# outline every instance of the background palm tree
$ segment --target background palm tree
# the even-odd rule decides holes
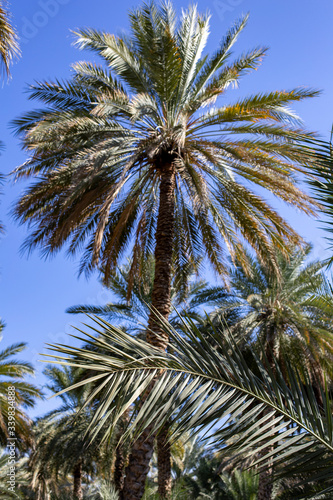
[[[7,446],[7,439],[10,437],[8,433],[9,412],[8,395],[8,388],[15,387],[15,402],[16,406],[14,418],[15,418],[15,435],[17,447],[23,449],[30,445],[32,437],[31,430],[31,420],[25,412],[26,409],[34,407],[36,400],[42,398],[42,391],[32,384],[25,381],[26,377],[34,374],[34,369],[30,363],[16,359],[16,355],[22,352],[26,347],[26,343],[19,343],[9,346],[0,352],[0,444],[3,448]],[[5,324],[0,322],[0,336]]]
[[[172,266],[180,279],[189,260],[194,267],[204,254],[215,271],[223,276],[226,271],[225,255],[229,252],[246,267],[247,258],[242,245],[246,239],[258,254],[276,270],[275,246],[286,252],[288,244],[299,243],[299,236],[267,202],[249,188],[249,182],[267,189],[286,202],[309,214],[313,213],[313,202],[297,185],[295,174],[306,170],[301,166],[307,158],[299,142],[308,135],[287,105],[315,95],[315,91],[303,89],[259,94],[228,104],[216,101],[249,70],[257,68],[265,52],[264,48],[254,49],[230,63],[230,51],[248,19],[241,19],[228,31],[219,48],[211,57],[201,55],[209,33],[209,16],[201,16],[193,6],[178,20],[171,3],[163,3],[158,7],[153,2],[130,13],[130,36],[119,37],[89,29],[76,32],[77,44],[81,49],[90,49],[104,59],[108,69],[88,63],[75,63],[73,79],[66,82],[41,82],[31,87],[29,96],[43,102],[43,110],[32,111],[14,122],[30,155],[29,160],[16,169],[16,177],[38,177],[16,206],[15,216],[34,227],[25,244],[27,250],[39,246],[45,255],[55,252],[68,242],[71,255],[84,247],[81,270],[89,272],[99,265],[106,280],[130,246],[132,264],[129,279],[129,295],[136,275],[142,277],[147,256],[155,252],[155,270],[151,306],[165,318],[169,316]],[[125,482],[125,493],[129,499],[141,499],[153,448],[153,437],[147,434],[133,446]],[[169,341],[152,312],[148,319],[147,340],[163,350]],[[170,455],[161,443],[161,470],[170,470]],[[170,477],[161,475],[160,496],[166,497],[170,490]]]
[[[205,303],[217,307],[211,315],[213,322],[221,324],[227,320],[229,326],[246,349],[246,345],[250,342],[256,344],[273,369],[275,364],[274,358],[278,362],[285,379],[288,380],[288,370],[290,365],[301,373],[307,373],[320,402],[321,393],[320,386],[323,386],[325,375],[331,379],[333,374],[333,312],[332,303],[328,304],[322,293],[325,278],[321,272],[324,264],[320,262],[305,263],[312,248],[308,246],[305,250],[295,249],[288,260],[281,254],[278,259],[280,272],[278,277],[272,274],[266,266],[259,263],[257,259],[251,259],[250,273],[246,274],[240,266],[231,272],[231,292],[219,287],[209,288],[200,292],[194,301],[197,305]],[[268,478],[270,472],[268,468],[260,477],[259,498],[271,498],[272,486]]]
[[[89,425],[92,411],[89,407],[79,413],[89,391],[89,385],[84,385],[72,392],[59,394],[63,404],[57,409],[37,421],[35,430],[36,438],[36,444],[30,458],[31,467],[33,472],[32,486],[37,492],[52,480],[56,483],[60,473],[66,478],[69,474],[72,479],[73,499],[78,500],[83,500],[83,491],[82,482],[84,477],[88,480],[96,476],[98,468],[102,473],[101,463],[104,462],[103,467],[110,470],[113,459],[113,447],[109,444],[102,446],[97,438],[89,447],[89,443],[86,437],[86,431]],[[80,373],[69,367],[62,369],[52,366],[44,371],[50,382],[47,387],[54,393],[58,393],[80,380]]]
[[[232,269],[230,276],[230,292],[220,286],[208,287],[198,292],[191,302],[191,307],[205,306],[213,307],[209,321],[220,328],[227,327],[244,347],[250,343],[259,348],[269,360],[273,356],[278,362],[285,379],[288,380],[288,372],[285,360],[295,369],[308,374],[314,386],[323,383],[325,374],[331,379],[333,375],[333,309],[329,294],[325,290],[326,280],[322,272],[325,264],[319,261],[308,261],[312,246],[308,246],[304,249],[295,248],[287,259],[281,253],[278,257],[279,271],[278,277],[270,272],[269,268],[253,257],[249,257],[250,264],[249,273],[245,273],[241,266]]]

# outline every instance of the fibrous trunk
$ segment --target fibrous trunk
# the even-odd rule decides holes
[[[83,499],[82,486],[82,462],[78,462],[74,468],[73,473],[73,478],[74,482],[73,487],[73,496],[74,500],[81,500]]]
[[[119,498],[122,498],[122,494],[124,483],[125,462],[124,449],[123,445],[119,444],[116,449],[116,455],[114,473],[114,481],[115,487],[119,495]]]
[[[259,474],[258,499],[259,500],[271,500],[272,498],[273,485],[272,484],[272,472],[273,472],[271,467],[269,467],[269,468]],[[270,451],[267,447],[265,450],[266,454],[269,450]]]
[[[153,311],[155,310],[167,320],[171,306],[171,282],[172,260],[174,225],[174,196],[175,184],[174,167],[167,163],[160,166],[160,190],[159,209],[156,233],[155,260],[155,273],[151,304]],[[140,500],[144,493],[146,478],[149,471],[149,464],[153,453],[154,443],[154,435],[149,436],[152,428],[147,428],[133,445],[129,459],[129,463],[126,472],[124,484],[123,495],[126,500]],[[167,349],[168,338],[155,315],[152,311],[148,319],[147,342],[163,350]],[[171,463],[170,448],[165,445],[165,437],[161,431],[157,440],[162,439],[162,444],[158,442],[158,447],[163,453],[163,469],[168,470],[167,462]],[[171,480],[163,474],[164,479],[163,484],[159,472],[159,488],[164,499],[171,495]]]
[[[166,424],[160,432],[157,437],[157,453],[158,475],[158,494],[160,499],[166,499],[171,497],[171,488],[172,484],[171,471],[171,454],[170,443],[168,439],[169,433],[169,426]]]

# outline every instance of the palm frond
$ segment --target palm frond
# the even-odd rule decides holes
[[[18,56],[20,52],[18,42],[18,38],[17,33],[15,29],[11,23],[11,15],[8,9],[7,2],[6,0],[2,0],[0,4],[0,61],[2,65],[3,72],[8,76],[10,75],[10,66],[14,58]]]
[[[208,342],[190,320],[184,320],[186,337],[180,335],[160,317],[172,343],[172,352],[164,353],[141,340],[132,337],[102,320],[94,318],[95,326],[90,327],[91,333],[81,332],[91,345],[104,347],[104,355],[67,346],[50,346],[57,363],[80,367],[86,370],[97,370],[101,376],[102,384],[108,383],[107,395],[101,402],[89,429],[94,436],[101,429],[101,422],[107,422],[111,429],[125,410],[136,401],[139,395],[145,394],[153,379],[154,384],[123,438],[136,436],[151,424],[153,432],[158,431],[168,419],[173,418],[173,440],[194,428],[201,433],[210,431],[210,439],[223,448],[233,435],[238,437],[228,446],[236,453],[240,452],[257,457],[254,464],[264,468],[269,455],[275,466],[275,477],[296,476],[302,471],[308,475],[302,479],[303,484],[320,479],[328,490],[332,492],[333,425],[328,392],[323,391],[323,406],[319,407],[311,385],[302,383],[297,373],[289,370],[290,388],[286,383],[277,364],[273,371],[265,362],[261,362],[254,350],[252,354],[260,377],[250,370],[242,354],[231,338],[212,329]]]

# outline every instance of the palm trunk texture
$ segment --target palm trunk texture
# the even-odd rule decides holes
[[[117,439],[116,455],[114,469],[114,481],[115,487],[118,493],[119,500],[124,500],[123,492],[125,473],[125,468],[128,454],[121,440],[122,435],[129,421],[130,415],[130,411],[128,408],[123,415],[119,422],[119,429]]]
[[[157,310],[164,318],[168,318],[171,307],[171,283],[172,261],[174,226],[174,200],[175,180],[174,167],[169,163],[160,167],[160,190],[159,209],[156,233],[155,260],[155,274],[151,305],[153,310]],[[149,471],[149,465],[154,449],[154,435],[149,436],[151,428],[148,427],[133,445],[126,470],[123,492],[123,498],[127,500],[140,500],[144,493],[146,478]],[[171,470],[171,460],[170,449],[165,442],[166,431],[162,430],[158,437],[159,461],[160,470],[158,479],[159,485],[159,493],[161,498],[168,498],[171,494],[171,478],[166,471]],[[147,341],[151,344],[163,350],[167,348],[168,340],[153,312],[151,312],[148,320]]]
[[[116,451],[116,455],[114,473],[114,481],[115,487],[119,495],[119,498],[122,499],[123,497],[122,495],[123,491],[124,481],[125,463],[124,448],[122,444],[121,444],[117,446]]]
[[[82,485],[82,462],[79,462],[75,467],[73,473],[74,484],[73,485],[73,496],[74,500],[82,500],[83,498]]]
[[[171,471],[171,456],[170,443],[168,440],[169,430],[169,426],[165,425],[158,435],[157,438],[157,453],[158,475],[158,493],[160,499],[166,499],[171,498],[171,488],[172,484]]]

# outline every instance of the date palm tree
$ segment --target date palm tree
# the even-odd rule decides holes
[[[323,384],[325,375],[332,379],[333,375],[333,310],[329,295],[324,292],[326,281],[322,271],[325,265],[322,261],[308,261],[312,249],[309,244],[305,249],[295,248],[288,259],[279,254],[278,259],[280,272],[278,277],[256,259],[249,256],[251,270],[247,275],[239,265],[231,270],[229,292],[220,286],[208,287],[198,292],[191,302],[192,307],[205,306],[214,307],[209,320],[221,327],[226,317],[228,327],[243,344],[251,343],[262,348],[268,360],[273,356],[278,362],[285,379],[288,380],[288,372],[285,360],[296,369],[308,374],[315,390],[316,384]]]
[[[95,477],[101,461],[105,460],[105,466],[109,465],[111,469],[113,447],[108,443],[103,446],[96,440],[88,447],[89,442],[85,437],[87,428],[90,420],[92,409],[88,407],[84,412],[79,412],[90,386],[85,385],[70,393],[61,393],[62,405],[58,408],[37,421],[35,430],[36,438],[36,444],[30,458],[30,464],[33,471],[32,486],[37,492],[51,480],[56,483],[60,474],[64,477],[71,475],[73,496],[75,500],[83,500],[83,490],[82,483],[84,475]],[[53,366],[46,368],[45,373],[49,380],[48,388],[55,394],[60,392],[80,380],[80,372],[69,367],[63,369]]]
[[[228,325],[241,341],[246,349],[246,345],[250,342],[258,347],[273,369],[274,365],[273,358],[277,361],[285,379],[288,380],[288,368],[290,364],[295,369],[307,374],[319,401],[321,393],[320,387],[324,384],[325,376],[332,380],[333,372],[333,312],[332,303],[323,294],[325,279],[322,272],[324,262],[306,262],[311,252],[311,245],[304,250],[294,249],[288,260],[282,254],[278,257],[280,272],[279,279],[255,258],[251,259],[250,273],[246,275],[241,267],[235,268],[231,274],[231,289],[229,293],[223,287],[211,287],[201,291],[193,301],[195,305],[207,305],[216,307],[210,318],[216,324],[221,324],[228,318]],[[269,469],[260,475],[259,498],[271,498],[272,486],[268,479]]]
[[[226,89],[236,86],[243,75],[258,67],[266,51],[259,47],[230,61],[231,50],[247,21],[245,16],[230,29],[213,55],[202,55],[209,32],[209,16],[199,14],[193,6],[178,20],[171,3],[150,3],[130,12],[130,36],[117,36],[89,29],[76,32],[76,45],[81,49],[91,50],[105,61],[106,67],[84,62],[75,63],[70,81],[39,82],[30,87],[30,98],[41,101],[43,108],[26,114],[13,124],[30,156],[15,172],[16,177],[33,177],[35,181],[18,202],[14,214],[19,221],[28,223],[32,230],[25,243],[25,249],[41,248],[44,255],[54,253],[66,244],[70,255],[82,250],[81,273],[101,269],[106,282],[125,253],[130,253],[132,264],[129,279],[129,295],[136,275],[141,278],[147,256],[154,252],[156,262],[151,306],[165,318],[170,314],[171,266],[180,277],[189,260],[194,267],[199,257],[205,256],[217,273],[224,276],[226,272],[226,256],[230,253],[246,266],[247,260],[242,243],[247,240],[262,260],[270,263],[272,270],[277,270],[275,247],[287,252],[288,245],[299,243],[299,237],[286,221],[258,194],[251,189],[251,184],[264,188],[307,214],[313,214],[313,201],[297,185],[297,177],[307,157],[299,143],[308,135],[288,105],[315,95],[315,91],[302,88],[256,94],[230,103],[226,101]],[[125,481],[125,493],[128,500],[141,498],[153,448],[153,437],[147,435],[134,444]],[[169,341],[152,312],[148,319],[147,340],[153,345],[165,350]],[[161,478],[160,495],[166,497],[170,490],[170,481]]]

